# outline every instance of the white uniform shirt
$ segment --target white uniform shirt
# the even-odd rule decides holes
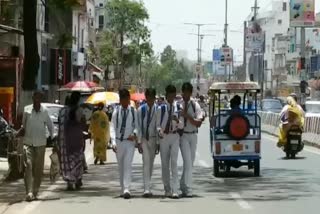
[[[25,134],[24,139],[23,141],[25,145],[32,146],[36,147],[45,146],[47,141],[46,134],[46,128],[48,128],[51,137],[53,137],[54,129],[53,123],[46,108],[45,109],[42,105],[40,108],[40,112],[36,112],[33,107],[33,105],[29,105],[24,108],[24,110],[22,124],[25,130]]]
[[[113,145],[116,145],[116,140],[119,140],[121,137],[121,130],[122,122],[124,114],[123,115],[123,110],[126,111],[127,118],[126,119],[126,124],[123,138],[124,140],[128,139],[128,137],[134,134],[138,135],[138,124],[137,111],[132,106],[128,106],[127,110],[125,109],[121,106],[117,106],[119,107],[116,107],[113,113],[111,123],[110,129],[111,141]],[[131,108],[133,108],[133,113],[132,112]],[[133,116],[134,113],[134,119]]]
[[[162,115],[162,107],[160,106],[158,107],[157,112],[157,130],[160,131],[160,130],[165,131],[166,127],[169,117],[170,108],[170,104],[166,102],[166,103],[162,105],[165,105],[165,111],[163,116]],[[169,132],[173,132],[178,130],[176,129],[180,129],[183,128],[183,124],[180,120],[178,124],[176,121],[172,120],[170,130],[169,128]],[[179,114],[177,106],[178,105],[174,102],[172,105],[172,116],[177,116],[175,117],[179,118]],[[164,117],[162,119],[162,124],[161,121],[161,117]]]
[[[139,133],[139,138],[146,138],[146,135],[148,115],[150,111],[150,107],[146,104],[141,106],[140,106],[137,113],[138,117],[138,121],[139,127],[138,129]],[[149,129],[149,138],[152,138],[157,137],[157,109],[158,107],[155,103],[151,108],[150,118]],[[144,108],[144,113],[145,111],[143,121],[142,120],[142,114]]]
[[[202,120],[203,118],[202,110],[199,104],[199,103],[194,100],[189,100],[189,101],[187,105],[188,110],[187,111],[190,116],[197,120]],[[199,129],[197,127],[191,124],[189,120],[188,119],[185,125],[185,118],[181,117],[180,119],[183,123],[184,127],[184,131],[187,132],[195,132]],[[185,102],[183,101],[181,105],[181,110],[183,111],[185,107]],[[194,107],[192,106],[193,104],[194,106]]]

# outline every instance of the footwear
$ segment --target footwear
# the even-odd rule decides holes
[[[165,192],[165,197],[171,197],[173,195],[169,192]]]
[[[104,165],[106,164],[102,161],[100,161],[100,165]]]
[[[181,195],[181,197],[186,198],[192,198],[193,196],[193,194],[191,193],[187,193],[183,192]]]
[[[154,195],[149,191],[145,191],[143,195],[144,198],[150,198]]]
[[[73,191],[74,189],[74,187],[72,183],[67,183],[67,191]]]
[[[75,183],[75,187],[78,191],[83,185],[82,180],[78,180],[76,184]]]
[[[130,192],[126,192],[123,194],[123,198],[126,199],[130,199],[131,197],[131,196]]]
[[[98,165],[97,164],[99,160],[97,157],[94,161],[94,165]],[[85,168],[85,170],[86,170],[86,169]]]
[[[173,193],[172,195],[172,199],[179,199],[179,195],[177,193]]]
[[[34,198],[34,200],[38,200],[38,192],[34,192],[33,194]]]
[[[28,193],[26,197],[26,201],[29,202],[30,202],[34,200],[34,197],[33,193]]]

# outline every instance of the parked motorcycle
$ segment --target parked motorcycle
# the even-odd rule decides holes
[[[296,155],[303,150],[304,146],[303,142],[302,141],[302,134],[303,132],[299,126],[293,126],[288,130],[287,137],[287,143],[284,148],[284,152],[286,153],[286,157],[289,159],[295,159]]]

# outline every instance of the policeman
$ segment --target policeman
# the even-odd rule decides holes
[[[144,192],[143,196],[147,198],[152,197],[152,192],[150,191],[151,185],[150,183],[152,175],[155,156],[159,151],[159,147],[157,142],[158,136],[156,123],[157,105],[155,104],[156,96],[156,90],[152,88],[149,88],[145,90],[146,103],[139,107],[138,112],[139,134],[140,141],[142,145],[142,149],[143,151],[142,155],[143,159],[143,168],[144,188]]]
[[[179,140],[180,138],[178,132],[177,133],[178,128],[182,128],[182,122],[178,118],[178,109],[176,104],[174,100],[176,96],[176,89],[174,85],[170,85],[166,87],[166,98],[167,100],[162,106],[158,107],[157,116],[157,124],[160,140],[160,150],[162,169],[162,178],[166,197],[171,197],[174,199],[179,199],[178,190],[178,184],[179,180],[178,175],[178,169],[177,164],[179,149]],[[171,173],[169,172],[171,168]]]
[[[113,113],[112,118],[110,131],[113,149],[116,154],[120,176],[121,194],[120,196],[126,199],[131,199],[130,187],[132,175],[132,165],[135,149],[136,143],[138,143],[139,152],[142,149],[137,137],[138,133],[137,111],[130,105],[130,92],[126,89],[121,89],[119,92],[120,102],[120,106],[117,107]]]
[[[182,119],[184,127],[180,141],[180,147],[183,160],[183,171],[182,176],[180,182],[180,186],[182,193],[182,197],[193,197],[192,190],[192,177],[193,165],[195,160],[197,145],[198,132],[198,128],[201,126],[203,117],[201,108],[199,104],[194,100],[190,98],[193,92],[193,86],[188,82],[182,85],[182,97],[183,95],[182,109],[180,115]]]

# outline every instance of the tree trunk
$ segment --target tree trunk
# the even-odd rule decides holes
[[[25,52],[24,65],[23,78],[23,82],[22,86],[24,90],[33,90],[37,87],[35,82],[39,67],[40,59],[38,51],[37,32],[37,0],[23,0],[23,22],[24,38]]]

